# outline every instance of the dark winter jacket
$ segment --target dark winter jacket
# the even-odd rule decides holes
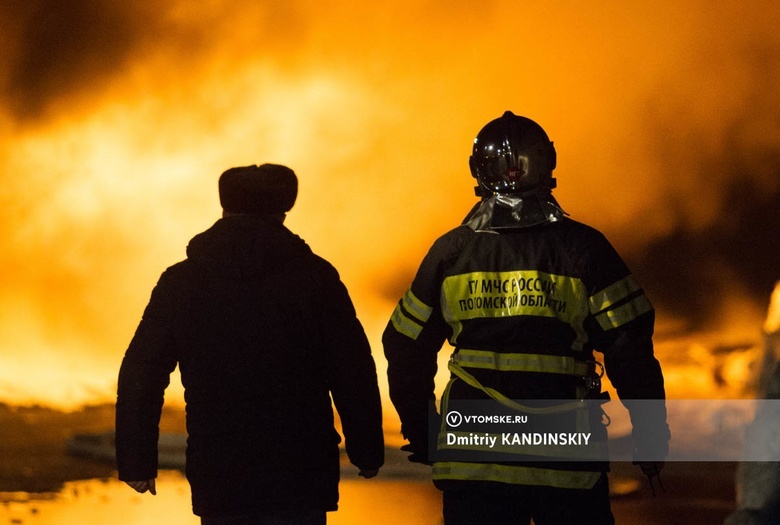
[[[348,458],[360,469],[376,469],[383,464],[383,443],[380,402],[374,361],[365,335],[346,290],[333,266],[313,253],[305,242],[278,223],[255,216],[226,216],[189,243],[186,260],[167,269],[160,278],[124,358],[119,377],[116,423],[116,441],[119,478],[128,482],[156,477],[158,424],[168,377],[178,363],[185,392],[188,434],[187,467],[195,515],[218,516],[248,511],[287,508],[333,510],[337,508],[339,471],[339,435],[335,428],[330,395],[340,416]]]

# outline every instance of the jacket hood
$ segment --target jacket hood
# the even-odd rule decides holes
[[[290,260],[310,255],[312,251],[302,239],[286,228],[283,224],[261,216],[247,215],[236,215],[222,218],[207,230],[195,236],[187,247],[187,259],[213,273],[225,273],[239,279],[253,276],[284,264],[288,264]]]

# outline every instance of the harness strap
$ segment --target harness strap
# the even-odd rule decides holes
[[[550,414],[564,412],[584,408],[588,406],[588,400],[579,400],[563,403],[548,407],[532,407],[520,404],[512,400],[493,388],[484,386],[472,375],[467,372],[452,358],[448,365],[449,370],[456,376],[471,386],[480,390],[499,403],[511,409],[530,414]]]

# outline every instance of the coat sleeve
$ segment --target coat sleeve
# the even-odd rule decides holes
[[[441,238],[432,247],[423,260],[411,285],[398,302],[384,331],[382,341],[388,364],[388,377],[390,398],[400,418],[402,435],[409,441],[412,452],[427,458],[429,417],[436,415],[432,413],[432,403],[435,399],[435,376],[437,372],[437,354],[451,331],[443,318],[439,301],[443,264],[451,250],[451,243],[445,238]]]
[[[327,356],[325,363],[328,385],[335,406],[340,418],[345,441],[346,451],[351,463],[362,470],[375,470],[382,466],[384,461],[384,439],[382,425],[382,411],[375,364],[367,337],[357,316],[351,299],[336,270],[328,265],[327,278],[322,282],[325,286],[319,316],[321,323],[320,334]]]
[[[167,271],[160,279],[153,291],[140,323],[122,361],[118,381],[116,412],[116,455],[119,479],[125,481],[147,480],[156,477],[158,464],[157,444],[159,435],[159,422],[164,399],[164,391],[169,384],[170,376],[176,365],[172,324],[175,294]]]
[[[661,366],[654,355],[653,336],[655,314],[653,306],[640,285],[611,245],[604,239],[604,245],[599,248],[596,265],[589,273],[594,276],[596,285],[588,300],[590,334],[597,350],[603,352],[606,373],[616,390],[621,401],[629,411],[632,423],[636,459],[661,460],[667,455],[670,435],[666,414],[664,381]]]

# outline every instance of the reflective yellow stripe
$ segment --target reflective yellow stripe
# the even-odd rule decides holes
[[[504,272],[474,272],[446,277],[442,285],[442,307],[444,318],[453,328],[455,335],[451,342],[455,342],[461,323],[466,320],[485,318],[500,318],[526,315],[555,318],[559,319],[573,328],[578,337],[572,347],[578,350],[587,339],[587,335],[583,327],[584,319],[588,314],[587,293],[583,282],[576,278],[536,271],[517,270]]]
[[[584,285],[579,279],[536,271],[513,271],[509,272],[476,272],[446,277],[442,286],[450,319],[455,320],[506,317],[521,315],[534,315],[560,318],[567,321],[582,315],[582,310],[586,296]]]
[[[595,316],[604,331],[617,328],[635,319],[639,316],[652,310],[653,306],[645,295],[640,295],[631,301],[617,308],[612,309]]]
[[[433,308],[427,305],[414,295],[409,288],[401,299],[403,306],[406,310],[420,321],[425,322],[429,319],[433,311]]]
[[[589,298],[589,308],[591,313],[595,314],[609,307],[626,298],[633,293],[640,289],[640,285],[632,275],[630,275],[614,283],[608,287],[596,293]]]
[[[593,487],[601,476],[601,472],[559,470],[522,466],[485,463],[449,462],[438,462],[433,464],[433,480],[476,480],[501,482],[519,485],[546,486],[561,488],[582,489],[589,489]]]
[[[391,318],[391,321],[394,327],[399,333],[403,334],[412,339],[416,340],[422,330],[422,326],[410,319],[404,314],[400,304],[396,306],[396,307]]]
[[[502,371],[515,371],[566,374],[582,377],[588,375],[592,365],[570,357],[535,354],[509,353],[500,353],[488,351],[465,349],[459,349],[457,353],[453,355],[453,359],[463,367],[495,370]]]

